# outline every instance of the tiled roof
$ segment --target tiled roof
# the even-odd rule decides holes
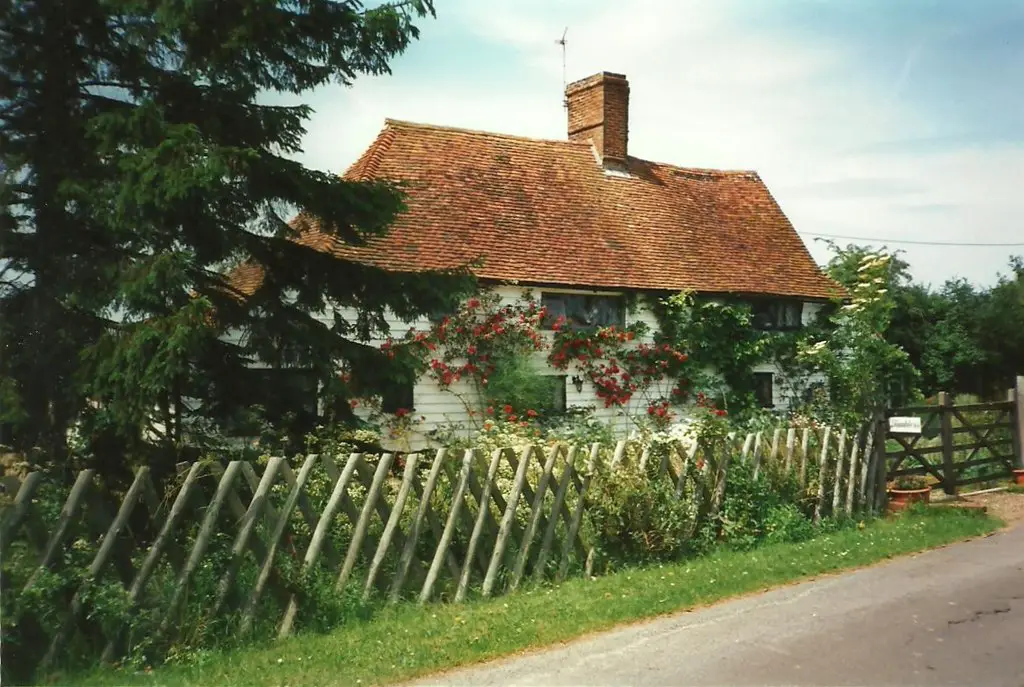
[[[246,297],[252,295],[261,285],[263,281],[264,272],[261,266],[250,261],[240,264],[229,272],[228,279],[231,289],[238,292]]]
[[[358,248],[333,240],[318,231],[308,217],[296,218],[306,231],[301,240],[343,256],[397,271],[452,268],[482,259],[474,271],[479,278],[565,286],[779,295],[826,299],[837,295],[836,285],[824,275],[757,173],[685,168],[628,157],[628,177],[605,172],[589,143],[543,140],[388,120],[383,131],[345,175],[352,179],[382,178],[406,183],[407,208],[387,235]]]

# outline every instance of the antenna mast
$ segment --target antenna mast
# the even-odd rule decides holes
[[[566,73],[566,51],[567,41],[566,39],[568,27],[565,27],[562,37],[554,42],[561,46],[562,58],[562,68],[563,84],[562,88],[563,98],[563,107],[567,109],[568,107],[568,101],[564,96],[567,84]]]

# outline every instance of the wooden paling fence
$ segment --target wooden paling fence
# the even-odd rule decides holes
[[[9,496],[0,521],[0,556],[5,561],[3,584],[9,599],[29,595],[45,573],[66,564],[66,552],[78,542],[99,540],[89,551],[87,571],[56,612],[60,620],[46,638],[38,665],[44,671],[59,663],[76,637],[87,636],[105,661],[115,660],[128,650],[127,616],[144,607],[158,617],[155,638],[172,638],[182,620],[182,607],[193,602],[199,578],[215,580],[200,608],[207,618],[228,617],[240,636],[267,629],[266,614],[273,614],[276,636],[285,637],[304,624],[304,588],[296,581],[313,572],[331,576],[334,588],[392,602],[464,601],[471,593],[486,597],[518,588],[525,580],[558,582],[573,574],[593,572],[595,542],[587,518],[587,493],[622,469],[639,469],[652,480],[671,480],[676,496],[715,519],[726,495],[726,477],[738,461],[756,476],[780,476],[799,481],[815,519],[879,506],[884,498],[885,467],[872,447],[875,433],[826,428],[778,428],[688,450],[679,442],[648,447],[623,441],[614,446],[505,448],[484,456],[480,451],[440,449],[431,454],[352,454],[340,460],[328,455],[308,455],[293,462],[275,456],[262,464],[239,461],[185,464],[162,492],[146,467],[138,469],[129,488],[116,499],[107,494],[93,470],[83,470],[70,488],[53,485],[40,473],[28,473]],[[114,579],[123,591],[127,611],[124,625],[99,630],[85,619],[90,589],[101,581]],[[62,506],[46,514],[39,510],[44,496]]]

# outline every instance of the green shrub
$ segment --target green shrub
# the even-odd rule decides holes
[[[790,536],[800,536],[801,531],[812,526],[808,517],[809,505],[802,508],[801,491],[794,477],[781,474],[777,471],[763,470],[755,481],[752,463],[733,460],[728,472],[724,497],[717,517],[701,523],[698,536],[694,543],[694,552],[703,553],[718,545],[723,545],[731,549],[744,550],[751,548],[774,533],[776,540]]]
[[[646,563],[677,558],[684,552],[693,520],[690,504],[677,498],[671,480],[655,478],[653,465],[643,472],[637,466],[630,464],[617,467],[614,471],[600,475],[587,494],[587,510],[596,540],[593,545],[602,560],[610,563]]]
[[[794,543],[808,540],[815,536],[816,532],[811,520],[793,503],[777,505],[767,511],[763,524],[764,539],[770,543]]]

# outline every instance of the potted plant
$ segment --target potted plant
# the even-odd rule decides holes
[[[1024,468],[1013,468],[1014,481],[1016,485],[1024,485]]]
[[[930,499],[931,487],[925,475],[901,475],[892,480],[888,485],[889,507],[890,511],[897,511],[905,509],[915,502],[929,503]]]

